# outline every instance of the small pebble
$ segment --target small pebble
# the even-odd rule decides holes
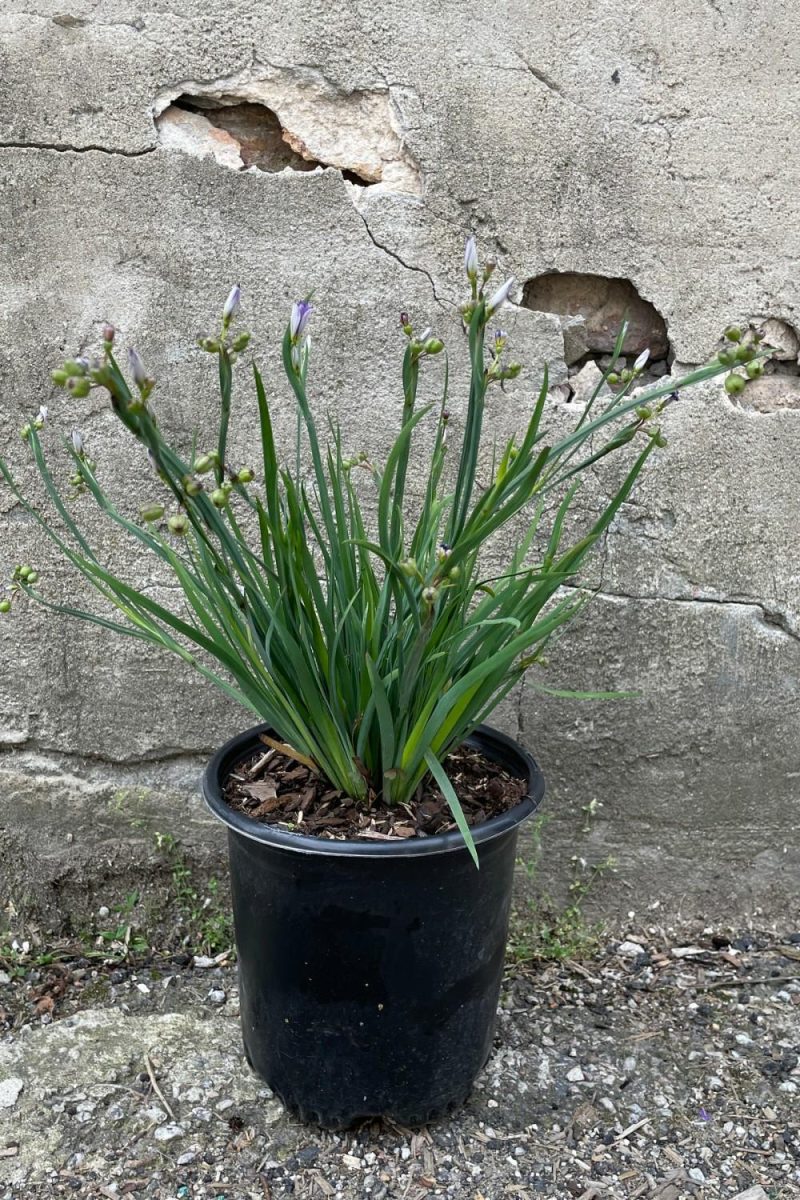
[[[181,1125],[175,1124],[165,1124],[158,1127],[154,1132],[155,1139],[161,1142],[169,1142],[184,1135],[185,1131]]]
[[[5,1079],[0,1080],[0,1108],[11,1108],[16,1104],[23,1089],[24,1083],[22,1079],[10,1077]]]

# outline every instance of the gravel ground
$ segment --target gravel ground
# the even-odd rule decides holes
[[[235,1200],[288,1197],[339,1200],[418,1200],[439,1196],[465,1200],[607,1200],[616,1198],[789,1200],[800,1196],[800,935],[786,931],[742,935],[650,928],[609,943],[588,960],[510,968],[503,997],[494,1054],[465,1109],[446,1121],[415,1131],[376,1121],[339,1135],[299,1125],[248,1070],[240,1046],[235,968],[220,960],[163,961],[142,967],[57,964],[0,975],[0,1015],[7,1029],[0,1044],[0,1197],[149,1197]]]

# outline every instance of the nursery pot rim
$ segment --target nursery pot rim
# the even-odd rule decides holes
[[[461,832],[456,830],[424,837],[416,837],[390,842],[327,839],[283,830],[257,821],[231,808],[223,797],[221,784],[235,767],[255,749],[260,733],[274,733],[269,723],[252,727],[226,742],[209,761],[202,778],[202,794],[211,813],[231,830],[254,841],[297,853],[339,857],[399,858],[418,857],[467,850]],[[516,776],[528,780],[528,794],[507,811],[470,828],[475,845],[479,845],[490,841],[513,829],[534,812],[544,796],[545,780],[533,756],[513,739],[488,725],[482,724],[462,743],[482,751]]]

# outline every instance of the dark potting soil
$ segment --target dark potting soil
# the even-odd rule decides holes
[[[457,829],[446,800],[432,779],[427,776],[411,803],[388,805],[371,792],[366,802],[357,802],[307,766],[281,752],[265,741],[264,748],[239,764],[224,783],[223,796],[230,807],[261,823],[273,825],[285,830],[337,840],[353,839],[390,840],[429,836]],[[464,746],[445,759],[444,766],[471,827],[509,810],[526,795],[527,781],[515,777],[480,752]]]

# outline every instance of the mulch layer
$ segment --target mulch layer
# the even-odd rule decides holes
[[[303,763],[284,754],[268,739],[263,749],[242,762],[228,778],[222,794],[231,808],[257,821],[285,830],[335,840],[395,841],[444,833],[457,828],[447,801],[429,776],[423,783],[411,803],[388,805],[371,790],[366,803],[359,803]],[[526,781],[515,777],[477,750],[462,746],[443,763],[470,826],[474,826],[508,811],[526,795]]]

